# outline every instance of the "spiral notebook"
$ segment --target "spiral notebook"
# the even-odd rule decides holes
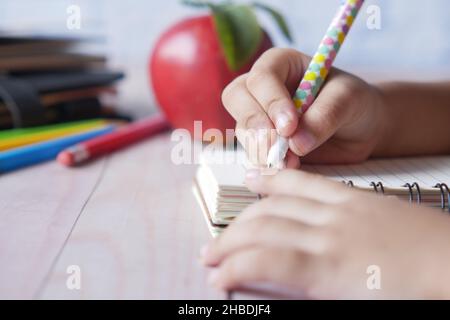
[[[395,196],[406,201],[426,205],[450,212],[450,194],[448,185],[450,185],[450,155],[440,157],[428,157],[372,160],[356,165],[308,165],[302,166],[302,170],[323,175],[331,179],[345,183],[349,186],[386,195]],[[223,151],[225,152],[204,153],[201,157],[200,165],[195,178],[193,190],[211,232],[216,237],[237,215],[249,205],[259,200],[260,196],[249,191],[244,185],[245,172],[250,166],[246,159],[243,151]]]

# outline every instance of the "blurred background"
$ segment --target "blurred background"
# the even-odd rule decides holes
[[[202,10],[190,8],[182,5],[176,0],[154,1],[136,0],[121,1],[117,0],[1,0],[0,5],[0,32],[44,35],[87,36],[98,37],[103,40],[94,46],[90,44],[88,50],[101,52],[107,55],[110,68],[126,71],[126,80],[121,82],[119,90],[120,108],[137,116],[148,114],[154,110],[156,105],[150,88],[148,74],[148,61],[152,48],[160,34],[170,26],[185,17],[202,14]],[[336,62],[336,66],[358,74],[366,78],[377,80],[399,78],[432,80],[450,77],[450,41],[448,35],[450,28],[449,12],[450,4],[449,0],[434,0],[425,2],[416,0],[368,0]],[[312,55],[336,10],[340,0],[264,0],[263,2],[272,6],[284,14],[295,40],[295,48]],[[81,30],[70,30],[66,27],[67,9],[69,5],[78,5],[81,10]],[[283,38],[271,19],[261,13],[259,18],[272,37],[277,46],[285,47],[290,45]],[[368,14],[366,10],[369,5],[378,5],[381,11],[381,30],[369,30],[366,25]]]

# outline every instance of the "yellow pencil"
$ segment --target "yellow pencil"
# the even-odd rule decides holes
[[[45,141],[70,135],[80,133],[94,129],[103,127],[109,124],[109,122],[105,120],[98,120],[85,123],[82,123],[71,126],[59,128],[52,130],[46,130],[42,132],[35,132],[28,134],[7,138],[0,140],[0,151],[3,151],[23,146]]]

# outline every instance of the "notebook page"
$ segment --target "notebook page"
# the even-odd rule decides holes
[[[227,151],[205,152],[201,154],[200,163],[203,166],[208,168],[220,187],[244,187],[244,182],[247,164],[245,152],[241,150],[236,151],[226,150]]]
[[[310,172],[321,174],[337,181],[352,181],[355,185],[364,187],[369,186],[371,182],[381,182],[383,185],[394,188],[403,186],[407,183],[411,184],[415,182],[424,187],[433,187],[438,183],[443,183],[450,184],[450,156],[441,156],[437,157],[418,157],[410,158],[378,159],[370,160],[364,163],[353,165],[303,165],[301,169]],[[248,164],[244,151],[241,149],[237,151],[227,151],[213,155],[208,153],[202,155],[202,163],[207,165],[220,186],[234,187],[243,187],[245,174]],[[222,163],[225,158],[227,163]]]
[[[376,183],[380,182],[389,187],[400,187],[407,183],[412,183],[416,182],[425,187],[433,187],[438,183],[445,183],[450,184],[450,156],[444,156],[442,157],[428,157],[376,160],[371,160],[361,164],[353,165],[333,165],[329,166],[319,165],[305,166],[303,169],[321,174],[336,180],[345,181],[351,181],[358,186],[368,186],[372,182]]]

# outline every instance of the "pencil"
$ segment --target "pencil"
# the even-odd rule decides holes
[[[33,131],[21,131],[21,133],[10,134],[10,137],[5,137],[0,139],[0,151],[3,151],[35,143],[47,141],[53,139],[75,134],[106,126],[109,123],[105,120],[97,120],[93,121],[89,121],[72,123],[63,126],[51,127],[47,127],[43,129],[33,128]]]
[[[146,138],[168,129],[170,127],[165,117],[158,115],[148,119],[142,120],[123,127],[114,132],[108,134],[76,145],[65,150],[59,154],[57,158],[60,163],[66,166],[74,166],[95,158],[125,147]]]
[[[294,102],[300,115],[307,111],[314,101],[322,85],[325,81],[335,59],[352,25],[365,0],[345,0],[342,4],[324,36],[316,53],[313,57],[307,70],[294,96]],[[287,138],[278,136],[277,140],[270,150],[268,155],[267,162],[268,167],[280,167],[285,157],[289,147]]]
[[[53,159],[55,159],[59,152],[72,145],[95,137],[109,133],[115,130],[115,126],[111,125],[106,127],[79,134],[48,141],[28,146],[18,148],[3,152],[0,152],[0,173],[4,173]]]
[[[70,122],[48,125],[33,127],[29,128],[11,129],[4,130],[0,131],[0,138],[1,140],[10,138],[14,138],[32,134],[40,133],[49,131],[69,128],[74,126],[87,125],[95,124],[101,122],[106,121],[102,119],[89,119],[91,120],[86,120]]]

